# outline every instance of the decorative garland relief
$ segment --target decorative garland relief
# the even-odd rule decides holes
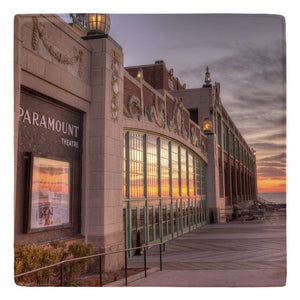
[[[32,47],[34,51],[38,50],[39,42],[41,40],[43,45],[48,51],[51,56],[60,63],[67,65],[74,65],[75,63],[79,63],[79,65],[82,61],[83,52],[84,51],[75,49],[75,54],[71,55],[64,54],[61,50],[58,49],[48,41],[45,37],[45,35],[40,28],[37,17],[32,18],[33,22],[32,41]],[[79,73],[81,73],[80,70]]]

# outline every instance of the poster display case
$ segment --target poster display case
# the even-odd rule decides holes
[[[32,157],[29,205],[29,221],[28,223],[30,231],[42,229],[57,226],[64,226],[70,224],[70,177],[71,167],[70,162],[59,160],[35,156]]]

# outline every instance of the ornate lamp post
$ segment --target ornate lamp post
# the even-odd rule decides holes
[[[211,87],[211,79],[210,75],[209,68],[207,67],[205,75],[205,85],[204,83],[203,87]]]

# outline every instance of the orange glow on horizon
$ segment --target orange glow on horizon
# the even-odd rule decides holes
[[[258,193],[273,193],[286,192],[286,179],[258,179],[257,181]]]

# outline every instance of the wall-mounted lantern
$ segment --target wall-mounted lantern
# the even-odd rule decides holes
[[[110,28],[110,18],[109,14],[86,14],[85,21],[86,26],[87,30],[87,36],[99,37],[103,37],[108,35]]]
[[[207,135],[213,134],[212,127],[212,121],[207,118],[205,118],[202,124],[202,128],[204,133]]]
[[[137,79],[141,80],[143,77],[143,69],[141,68],[139,68],[137,73],[137,77],[136,75]]]

